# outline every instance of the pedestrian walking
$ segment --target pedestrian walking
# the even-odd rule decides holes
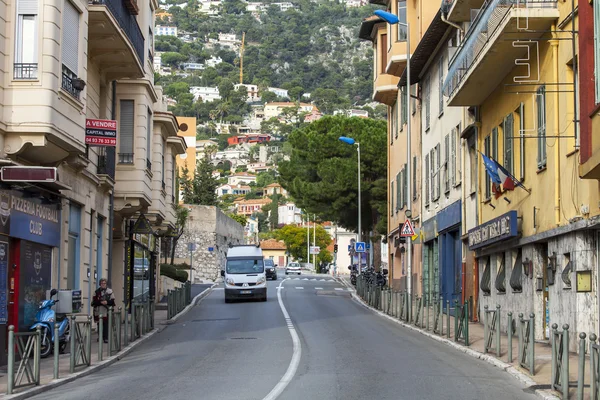
[[[92,305],[94,308],[94,319],[98,326],[98,333],[100,324],[103,323],[103,339],[104,343],[108,343],[108,313],[109,307],[113,307],[115,304],[115,298],[112,289],[108,287],[106,278],[102,278],[100,281],[100,287],[96,290],[93,298]]]

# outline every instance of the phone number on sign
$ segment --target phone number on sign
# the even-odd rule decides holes
[[[85,143],[88,144],[107,145],[112,146],[116,146],[116,138],[106,138],[90,137],[86,137]]]

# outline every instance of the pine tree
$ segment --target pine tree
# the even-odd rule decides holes
[[[208,159],[205,157],[197,161],[195,175],[191,181],[186,174],[186,169],[184,168],[180,186],[183,193],[183,200],[185,204],[206,205],[217,205],[217,197],[216,190],[218,186],[218,182],[212,175],[213,169]]]

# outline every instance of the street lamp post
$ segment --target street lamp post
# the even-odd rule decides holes
[[[406,184],[406,188],[407,200],[405,213],[408,220],[412,217],[411,206],[412,199],[411,196],[411,120],[408,110],[411,98],[410,89],[411,84],[410,65],[411,54],[410,49],[410,26],[408,22],[404,23],[400,22],[398,16],[382,10],[377,10],[373,13],[378,16],[391,25],[395,24],[406,27],[407,33],[406,47],[407,49],[406,57],[407,61],[406,70],[406,97],[407,119],[407,166],[406,171],[407,175]],[[407,271],[408,277],[407,281],[408,303],[408,316],[410,321],[412,291],[412,239],[407,237],[407,250],[406,254],[407,260]]]
[[[345,136],[340,136],[339,140],[347,144],[352,145],[357,145],[358,165],[358,223],[357,242],[361,242],[362,237],[361,220],[361,173],[360,148],[360,144],[353,139]],[[359,258],[359,272],[361,265],[361,261]]]

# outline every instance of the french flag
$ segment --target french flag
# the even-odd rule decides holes
[[[496,161],[493,159],[488,157],[481,152],[486,170],[494,183],[501,184],[504,190],[514,190],[516,186],[520,187],[529,192],[521,182],[516,178],[512,174]]]

